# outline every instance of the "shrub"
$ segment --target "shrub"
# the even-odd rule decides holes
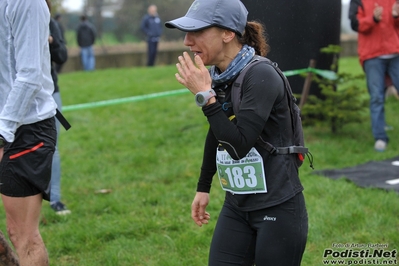
[[[360,85],[365,78],[364,74],[355,75],[350,73],[337,73],[336,79],[330,79],[317,75],[313,75],[312,81],[318,84],[321,94],[321,98],[314,95],[309,95],[306,103],[302,108],[303,125],[310,125],[327,124],[333,133],[338,133],[343,126],[349,123],[356,123],[364,121],[367,114],[366,109],[368,105],[368,95],[364,89]],[[338,56],[340,50],[339,46],[332,45],[321,49],[321,52],[334,54],[336,59],[331,66],[331,71],[337,72]]]

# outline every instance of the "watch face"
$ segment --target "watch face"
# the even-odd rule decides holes
[[[198,94],[197,96],[197,100],[199,103],[203,103],[205,100],[204,96],[202,94]]]

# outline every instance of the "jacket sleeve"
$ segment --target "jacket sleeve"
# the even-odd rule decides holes
[[[58,64],[62,64],[66,62],[68,57],[67,50],[64,40],[63,40],[61,32],[56,22],[52,19],[50,21],[50,34],[53,38],[53,42],[50,44],[50,48],[51,60],[52,61]]]
[[[373,28],[377,26],[379,22],[375,20],[374,16],[372,11],[366,10],[367,9],[362,6],[364,5],[360,5],[358,12],[356,16],[358,21],[358,32],[362,33],[366,33],[370,32]]]
[[[357,16],[359,7],[361,7],[361,1],[359,0],[351,0],[349,8],[349,15],[350,23],[352,30],[356,31],[357,33],[359,26],[359,22]]]
[[[218,142],[213,133],[211,129],[209,129],[206,139],[205,144],[201,169],[199,180],[197,186],[197,192],[205,192],[209,193],[211,188],[213,177],[216,172],[216,149],[218,145]]]

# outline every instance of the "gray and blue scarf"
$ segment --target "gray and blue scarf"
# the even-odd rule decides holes
[[[226,70],[226,71],[223,72],[219,74],[219,71],[216,66],[212,66],[210,70],[211,77],[214,83],[224,83],[234,79],[241,71],[251,60],[255,54],[255,51],[253,47],[246,45],[244,45],[240,51],[228,66]]]

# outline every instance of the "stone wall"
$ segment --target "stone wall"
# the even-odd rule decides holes
[[[100,45],[95,45],[96,65],[96,69],[114,68],[118,68],[138,66],[146,66],[147,56],[145,43],[135,45],[131,44],[126,44],[107,47]],[[160,43],[158,54],[156,61],[156,65],[172,65],[177,63],[177,57],[182,54],[183,51],[188,51],[188,48],[184,46],[182,41],[174,43]],[[352,34],[353,35],[341,35],[341,45],[342,51],[340,55],[342,57],[353,56],[357,56],[357,36]],[[78,71],[82,70],[79,54],[79,48],[73,48],[68,51],[69,55],[68,61],[63,65],[62,73]]]

